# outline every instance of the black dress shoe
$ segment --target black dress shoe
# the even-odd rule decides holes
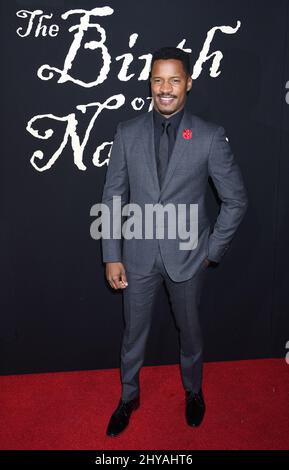
[[[202,389],[198,391],[200,392],[186,391],[186,420],[188,425],[195,427],[200,425],[203,419],[206,409]]]
[[[139,397],[137,397],[129,401],[124,401],[120,399],[118,406],[112,415],[109,422],[106,433],[108,436],[115,437],[120,433],[128,426],[131,413],[139,407],[140,402]]]

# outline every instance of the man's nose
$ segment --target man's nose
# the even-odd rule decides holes
[[[160,88],[160,92],[163,94],[169,94],[172,90],[172,86],[170,82],[163,82]]]

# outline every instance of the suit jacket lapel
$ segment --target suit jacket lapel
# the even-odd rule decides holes
[[[152,111],[148,112],[144,124],[144,128],[142,134],[142,141],[145,151],[145,155],[152,174],[153,182],[159,193],[163,193],[167,184],[172,176],[177,164],[180,160],[186,150],[187,152],[190,141],[183,137],[183,129],[192,129],[193,122],[191,113],[185,108],[178,130],[174,147],[170,158],[162,188],[160,189],[158,178],[156,162],[156,155],[154,139],[154,132],[153,113]]]

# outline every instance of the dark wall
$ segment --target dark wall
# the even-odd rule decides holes
[[[141,57],[165,45],[178,45],[184,40],[184,48],[190,48],[193,65],[197,62],[210,30],[215,27],[230,28],[216,31],[208,52],[221,51],[223,55],[215,76],[211,76],[212,58],[203,64],[188,98],[188,105],[192,112],[225,127],[230,143],[243,174],[249,195],[248,210],[231,246],[217,269],[209,269],[202,300],[202,323],[204,331],[206,361],[285,356],[285,342],[289,340],[288,251],[288,174],[289,122],[286,83],[289,79],[288,0],[278,0],[274,2],[217,0],[173,1],[148,0],[141,2],[54,0],[1,0],[1,119],[0,252],[1,290],[0,353],[2,374],[118,367],[123,324],[121,292],[112,292],[105,280],[100,243],[90,237],[90,207],[101,199],[109,149],[114,136],[117,123],[148,111],[150,93],[147,77],[140,79],[145,62]],[[106,79],[93,86],[85,86],[69,81],[60,82],[60,73],[55,71],[47,81],[38,77],[37,72],[44,63],[62,70],[76,30],[68,32],[68,28],[79,23],[80,15],[73,15],[65,19],[60,16],[71,9],[90,9],[111,6],[114,14],[91,19],[106,31],[105,45],[111,57]],[[178,362],[178,338],[164,288],[157,299],[152,329],[148,344],[146,364],[165,364]],[[101,39],[95,28],[88,28],[69,73],[76,79],[91,83],[99,77],[103,62],[100,50],[83,49],[83,43]],[[22,36],[27,28],[28,20],[15,14],[22,10],[40,10],[53,17],[44,21],[45,25],[57,24],[60,30],[56,36],[35,36],[36,20],[29,35]],[[77,144],[83,142],[90,122],[98,109],[96,104],[87,108],[75,108],[90,103],[103,103],[114,95],[123,95],[124,103],[118,109],[104,110],[95,119],[81,157]],[[52,165],[51,159],[63,140],[67,125],[63,117],[70,115],[70,129],[75,138],[72,146],[71,137]],[[119,74],[123,60],[115,58],[127,53],[134,55],[126,75],[134,74],[126,81]],[[209,184],[207,198],[210,217],[214,220],[219,210],[213,189]],[[48,129],[54,130],[50,138],[41,139],[29,132],[28,123],[33,116],[49,115],[35,120],[33,127],[43,137]],[[137,97],[143,99],[143,109],[135,110],[130,103]],[[99,152],[99,161],[93,160],[94,151],[105,142],[109,143]],[[129,48],[129,37],[136,32],[138,36],[134,46]],[[43,158],[30,162],[36,150],[43,152]]]

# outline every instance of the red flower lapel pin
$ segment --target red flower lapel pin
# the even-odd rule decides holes
[[[184,129],[182,134],[184,139],[188,140],[192,138],[192,131],[189,129]]]

